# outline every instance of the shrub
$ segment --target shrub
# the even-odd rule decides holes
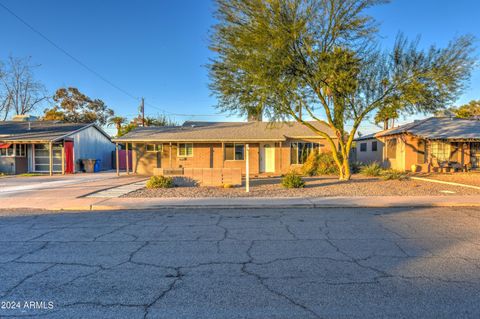
[[[314,150],[314,151],[310,153],[302,167],[302,173],[307,176],[313,176],[317,174],[317,172],[319,164],[319,155],[318,150]]]
[[[170,188],[174,187],[174,181],[172,177],[158,176],[152,176],[146,184],[146,187],[150,189],[161,188]]]
[[[383,171],[381,175],[384,180],[405,180],[408,178],[407,174],[401,171],[396,170],[392,169],[387,170]]]
[[[235,187],[231,184],[223,184],[222,187],[225,188],[232,188]]]
[[[294,171],[291,171],[284,176],[281,183],[284,188],[303,188],[305,185],[305,183],[301,176]]]
[[[350,169],[352,174],[356,174],[360,172],[362,167],[363,167],[363,163],[357,161],[355,162],[351,162],[350,165]]]
[[[316,175],[338,175],[339,171],[332,154],[331,152],[326,152],[318,154],[318,164],[316,172]]]
[[[383,171],[383,168],[376,162],[374,162],[370,164],[362,167],[360,171],[363,175],[369,176],[372,177],[376,177],[381,175]]]

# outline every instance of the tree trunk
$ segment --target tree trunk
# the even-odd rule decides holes
[[[342,164],[340,168],[339,180],[344,181],[349,181],[351,178],[351,172],[348,158],[344,158],[346,159],[343,159]]]

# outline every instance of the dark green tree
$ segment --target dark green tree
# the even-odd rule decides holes
[[[469,118],[480,117],[480,100],[472,100],[467,104],[460,106],[459,107],[450,109],[455,115],[456,117],[463,118]]]
[[[392,51],[386,52],[378,47],[376,21],[365,12],[370,8],[387,1],[377,0],[216,0],[217,9],[215,15],[218,22],[213,28],[210,48],[216,53],[209,66],[211,88],[218,100],[218,108],[223,111],[247,116],[250,109],[260,110],[271,121],[297,120],[329,142],[342,180],[350,179],[349,156],[355,134],[362,121],[383,107],[391,105],[405,113],[422,112],[432,112],[454,101],[462,90],[474,63],[471,36],[462,36],[452,40],[444,49],[433,46],[426,50],[419,49],[418,41],[409,42],[404,36],[398,36]],[[335,132],[339,145],[328,133],[299,116],[302,112],[314,120],[326,125]]]

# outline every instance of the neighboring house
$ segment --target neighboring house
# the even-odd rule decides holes
[[[162,175],[165,170],[175,169],[179,171],[192,168],[205,169],[236,169],[244,175],[246,171],[246,150],[248,144],[249,152],[249,169],[250,175],[258,175],[263,173],[275,175],[281,174],[302,166],[309,154],[315,149],[324,152],[330,150],[331,146],[325,138],[320,137],[308,128],[297,122],[272,124],[267,122],[258,121],[242,122],[191,122],[187,121],[182,126],[166,127],[151,127],[139,128],[113,141],[122,144],[129,144],[133,152],[133,173],[149,175]],[[315,122],[310,123],[326,132],[336,140],[332,131],[327,127]]]
[[[53,121],[7,121],[0,123],[0,172],[11,174],[19,174],[31,172],[50,173],[73,173],[80,170],[79,159],[101,159],[101,169],[111,169],[111,157],[115,147],[107,133],[100,128],[93,124],[64,123]]]
[[[367,135],[355,139],[355,148],[353,148],[354,152],[354,160],[361,163],[368,164],[375,162],[381,163],[383,159],[383,143],[375,137],[375,133]]]
[[[404,171],[410,171],[414,168],[418,171],[427,172],[451,169],[480,169],[480,121],[475,119],[463,119],[447,117],[433,117],[417,121],[394,128],[376,133],[375,138],[384,145],[381,159],[384,166]],[[367,148],[367,153],[372,150]]]

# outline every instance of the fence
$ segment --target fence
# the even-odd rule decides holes
[[[185,178],[194,180],[194,181],[203,186],[220,186],[228,184],[233,185],[241,185],[242,181],[241,168],[191,168],[169,169],[156,168],[154,171],[154,175],[174,176],[180,176]]]

